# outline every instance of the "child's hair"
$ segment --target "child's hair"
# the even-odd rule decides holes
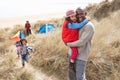
[[[21,39],[21,42],[24,41],[27,43],[27,40],[25,39]]]
[[[16,41],[16,43],[19,43],[19,41]]]
[[[66,17],[65,19],[70,22],[71,22],[73,21],[69,18],[71,17]]]

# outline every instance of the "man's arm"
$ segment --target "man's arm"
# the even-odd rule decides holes
[[[88,20],[86,19],[81,22],[79,23],[68,23],[67,27],[68,25],[68,28],[72,29],[76,29],[81,28],[87,24],[88,22]]]
[[[94,33],[94,29],[93,29],[92,25],[88,25],[90,26],[85,27],[84,31],[80,37],[80,39],[76,41],[68,43],[67,42],[67,46],[68,46],[75,47],[73,46],[79,47],[84,45],[88,42],[87,41],[91,39]]]

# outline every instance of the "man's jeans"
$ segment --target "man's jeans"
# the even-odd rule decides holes
[[[85,74],[86,62],[87,61],[79,60],[75,60],[75,66],[76,70],[75,68],[76,72],[73,70],[69,68],[69,73],[68,71],[69,76],[69,80],[86,80]]]

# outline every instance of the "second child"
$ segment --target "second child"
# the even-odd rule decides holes
[[[22,39],[22,41],[21,39],[22,45],[20,49],[20,54],[18,55],[21,55],[22,63],[23,68],[25,66],[25,62],[28,62],[28,57],[30,53],[29,51],[33,51],[32,52],[34,51],[33,48],[27,45],[27,40],[26,39]]]

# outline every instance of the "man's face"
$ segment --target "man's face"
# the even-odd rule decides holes
[[[80,22],[84,20],[85,18],[85,12],[81,10],[79,10],[76,12],[77,16],[77,17]]]

